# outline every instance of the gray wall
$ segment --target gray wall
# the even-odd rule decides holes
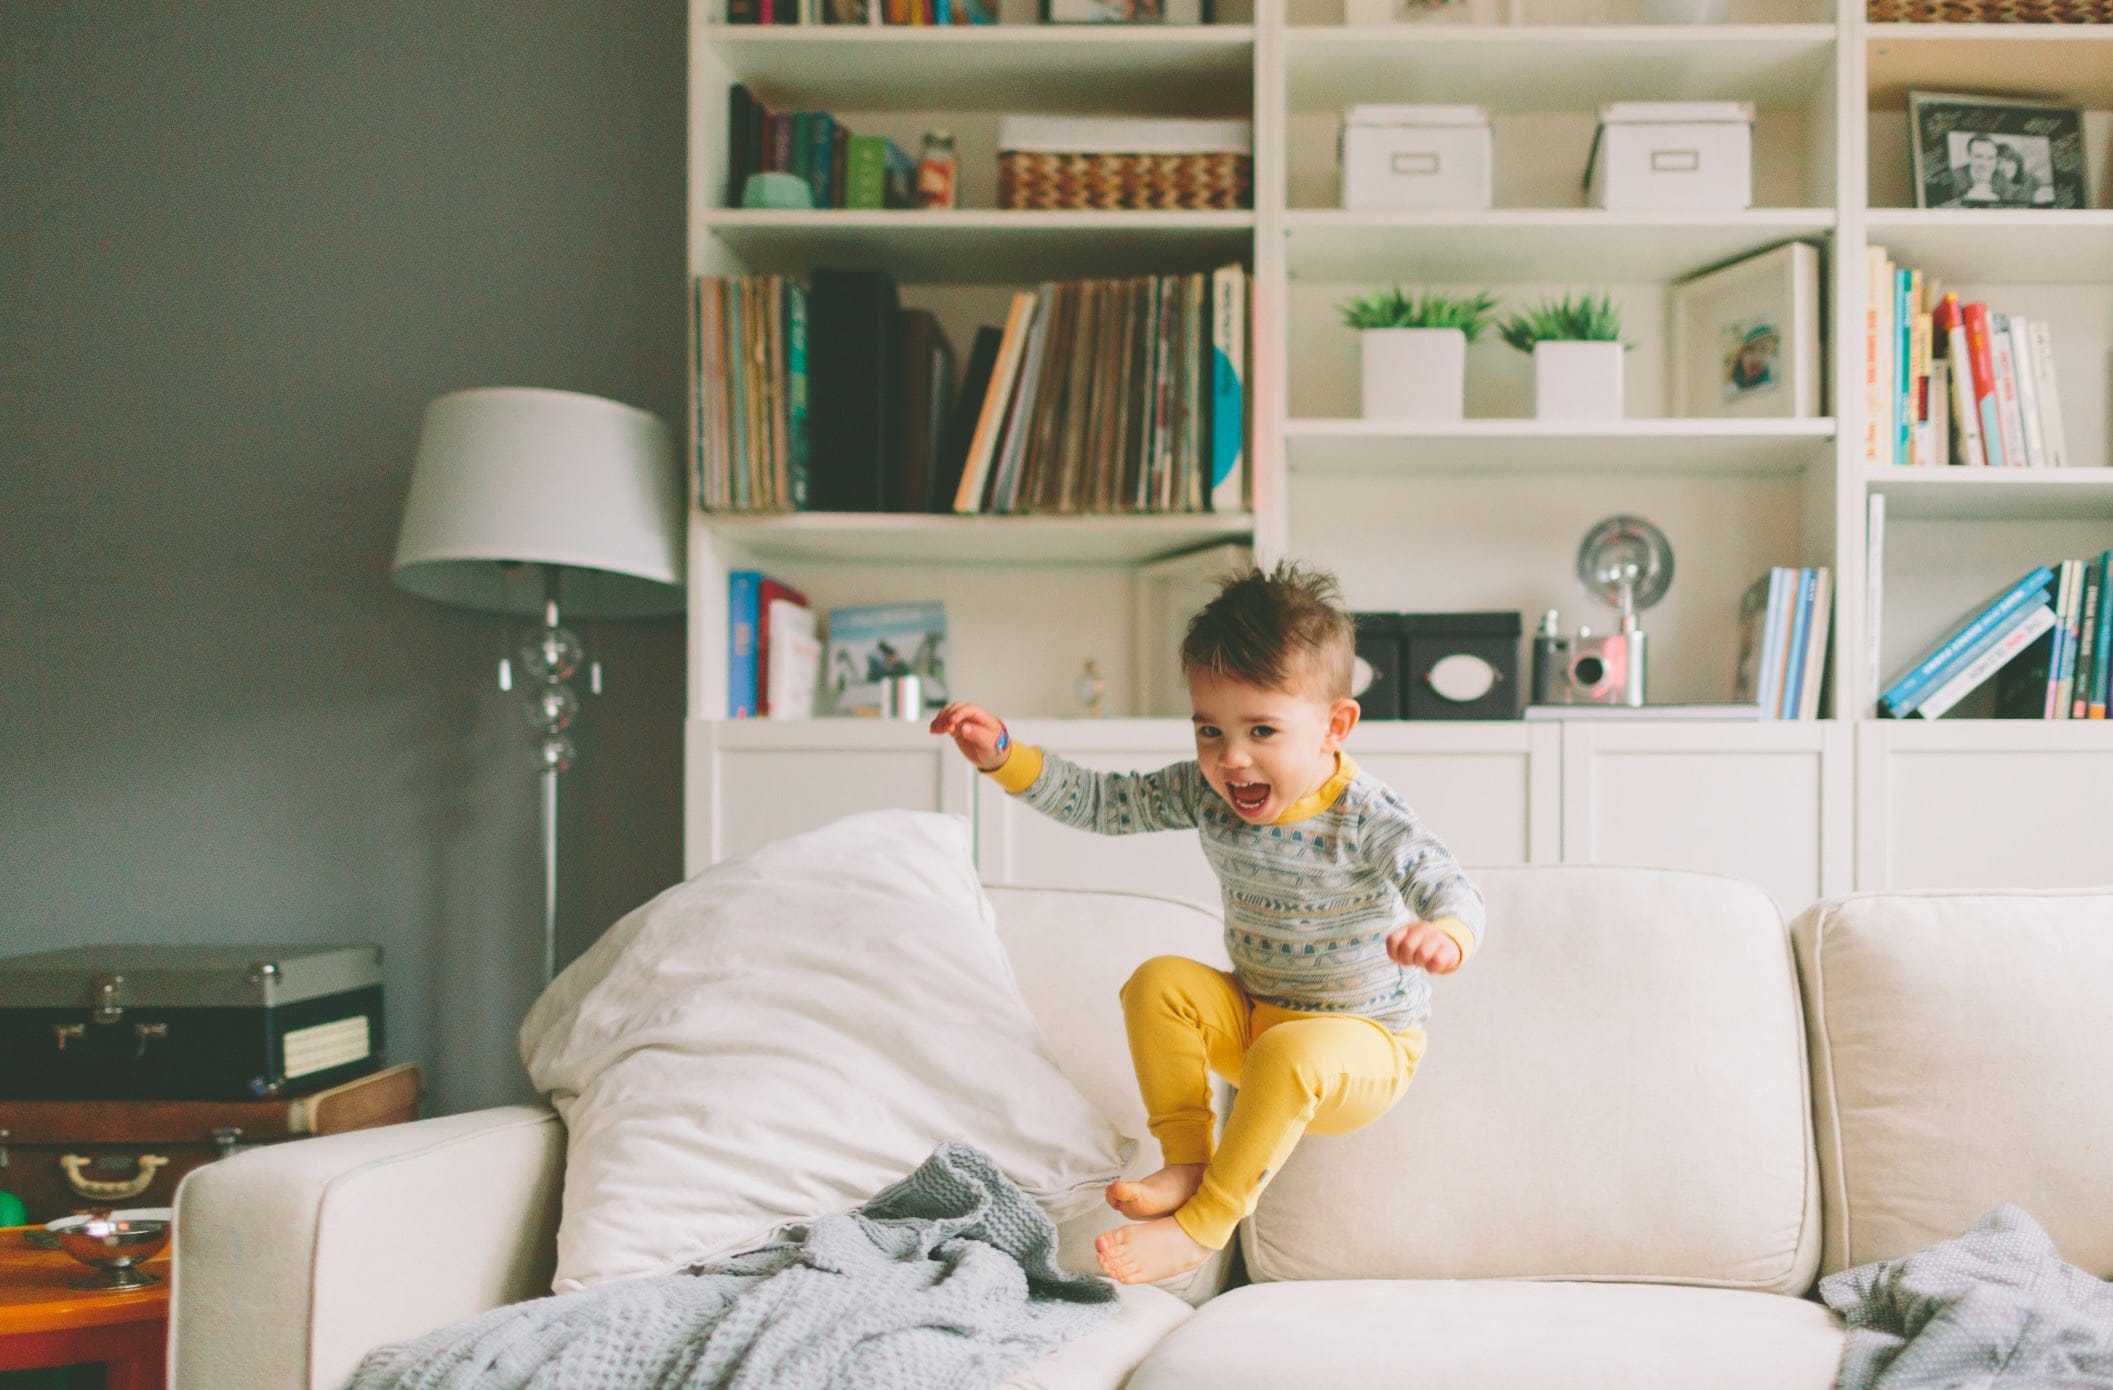
[[[387,577],[421,407],[443,391],[500,383],[587,391],[645,407],[681,427],[685,38],[680,0],[385,0],[339,5],[6,2],[0,9],[0,561],[0,952],[102,941],[384,943],[392,1059],[424,1063],[434,1112],[525,1096],[511,1034],[538,987],[541,892],[536,785],[516,700],[494,690],[497,620],[412,599]],[[609,688],[582,713],[580,763],[565,792],[565,955],[680,874],[682,623],[664,620],[593,629]]]

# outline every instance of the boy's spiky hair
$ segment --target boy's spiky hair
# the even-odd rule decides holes
[[[1266,689],[1309,692],[1328,702],[1351,696],[1355,653],[1355,622],[1342,608],[1336,579],[1324,570],[1284,560],[1272,572],[1255,568],[1224,582],[1217,596],[1192,618],[1180,653],[1184,672],[1234,679]]]

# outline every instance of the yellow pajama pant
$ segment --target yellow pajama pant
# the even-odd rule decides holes
[[[1251,1000],[1232,975],[1186,958],[1169,956],[1150,959],[1134,973],[1121,991],[1128,1039],[1151,1130],[1168,1164],[1208,1163],[1202,1185],[1174,1218],[1201,1246],[1221,1250],[1305,1132],[1342,1135],[1385,1114],[1403,1095],[1426,1048],[1425,1033],[1413,1027],[1397,1033],[1361,1016],[1302,1013]],[[1239,1088],[1220,1143],[1213,1152],[1212,1071]]]

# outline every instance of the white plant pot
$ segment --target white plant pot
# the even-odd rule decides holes
[[[1438,329],[1367,329],[1361,331],[1363,415],[1365,419],[1455,421],[1463,419],[1466,335],[1460,328]]]
[[[1618,342],[1584,341],[1542,341],[1534,345],[1536,418],[1545,419],[1584,420],[1617,420],[1623,418],[1623,345]]]

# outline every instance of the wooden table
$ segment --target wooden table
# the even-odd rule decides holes
[[[0,1371],[35,1369],[89,1362],[106,1363],[105,1390],[163,1390],[170,1264],[167,1248],[144,1266],[161,1281],[142,1289],[99,1291],[74,1288],[74,1283],[94,1273],[61,1250],[32,1247],[26,1237],[35,1227],[0,1228]]]

